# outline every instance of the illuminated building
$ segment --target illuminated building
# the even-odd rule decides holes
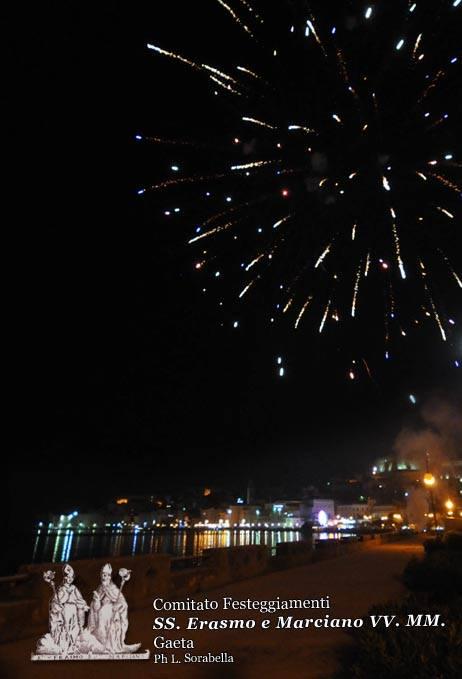
[[[335,504],[333,499],[325,498],[313,498],[309,507],[309,521],[323,525],[325,516],[327,518],[327,522],[335,520]]]
[[[336,507],[336,515],[345,518],[349,518],[357,520],[362,520],[365,516],[369,516],[371,513],[371,504],[367,502],[363,502],[359,503],[337,504]]]
[[[203,524],[218,525],[221,523],[226,523],[230,524],[230,514],[226,508],[219,508],[212,507],[201,510],[201,519],[200,523]]]

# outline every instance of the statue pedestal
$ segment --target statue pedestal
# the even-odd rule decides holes
[[[144,652],[138,653],[118,653],[94,654],[90,653],[60,654],[31,654],[31,661],[59,661],[104,660],[108,661],[109,660],[133,660],[148,660],[150,656],[149,650],[145,650]]]

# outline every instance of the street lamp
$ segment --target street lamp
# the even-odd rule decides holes
[[[426,474],[425,472],[423,479],[425,486],[429,489],[430,489],[434,486],[436,481],[434,476],[432,473],[428,472]]]
[[[435,477],[429,470],[429,454],[427,451],[426,456],[426,472],[424,475],[423,480],[424,484],[427,488],[429,490],[431,511],[432,511],[434,528],[436,531],[437,525],[436,514],[435,507],[434,498],[432,490],[435,485],[436,481]]]
[[[447,510],[447,514],[450,516],[453,515],[454,506],[455,506],[453,501],[450,499],[449,499],[445,502],[445,506]]]

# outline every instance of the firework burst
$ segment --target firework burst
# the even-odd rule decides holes
[[[214,145],[137,134],[137,140],[179,148],[198,169],[184,176],[175,164],[175,173],[137,192],[156,194],[156,201],[181,200],[184,187],[188,188],[188,205],[195,200],[193,231],[185,241],[202,250],[192,255],[199,276],[215,279],[219,261],[220,282],[227,281],[219,294],[221,311],[234,319],[256,304],[263,323],[284,324],[288,332],[300,328],[326,336],[331,331],[348,354],[346,374],[355,379],[361,364],[370,368],[363,356],[366,345],[378,348],[378,332],[371,343],[372,327],[380,327],[382,342],[380,353],[389,359],[389,344],[402,342],[411,326],[433,326],[435,334],[454,348],[455,311],[460,311],[461,268],[456,246],[461,218],[460,163],[456,155],[458,112],[454,92],[461,82],[457,41],[462,5],[439,0],[437,10],[407,2],[381,3],[356,11],[342,3],[304,2],[277,3],[277,9],[238,0],[209,0],[221,9],[254,61],[214,65],[213,55],[205,62],[149,42],[148,50],[178,62],[178,68],[188,69],[205,84],[197,105],[207,108],[208,96],[221,99],[226,114],[220,142]],[[171,218],[173,211],[162,209],[164,217]]]

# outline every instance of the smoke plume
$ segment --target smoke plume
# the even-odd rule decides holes
[[[462,457],[462,408],[460,403],[453,403],[440,397],[434,397],[427,400],[423,405],[420,412],[420,427],[407,427],[401,430],[396,438],[393,446],[398,461],[408,461],[414,463],[421,469],[425,468],[427,453],[432,466],[439,466],[443,463]]]

